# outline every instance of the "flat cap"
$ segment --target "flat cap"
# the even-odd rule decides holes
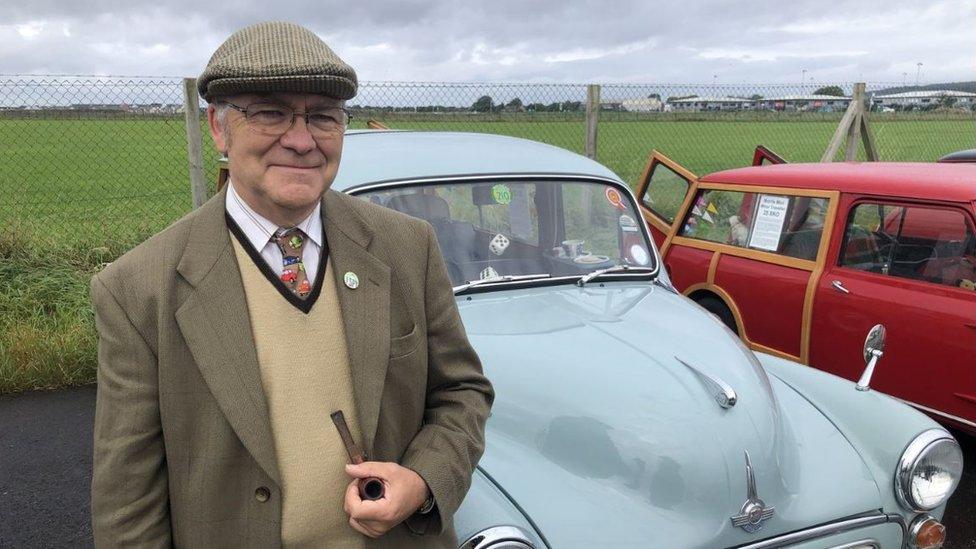
[[[198,80],[198,89],[201,96],[208,101],[215,97],[246,93],[290,92],[320,94],[342,99],[349,99],[355,96],[357,89],[357,78],[354,70],[333,52],[324,41],[308,29],[288,22],[270,21],[255,24],[236,31],[215,51]]]

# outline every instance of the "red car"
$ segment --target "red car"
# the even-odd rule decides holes
[[[974,163],[854,163],[786,164],[772,152],[757,149],[755,166],[718,172],[700,178],[656,151],[652,153],[638,191],[644,215],[677,289],[717,315],[753,349],[788,358],[856,381],[866,366],[861,355],[869,329],[879,324],[886,329],[888,341],[871,386],[911,404],[943,422],[976,434],[976,169]]]

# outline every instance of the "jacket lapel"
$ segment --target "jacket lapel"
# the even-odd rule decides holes
[[[176,312],[176,320],[198,367],[224,415],[240,440],[269,477],[280,484],[269,415],[262,384],[243,285],[225,221],[225,189],[201,207],[191,227],[185,251],[177,269],[194,290]]]
[[[363,446],[369,456],[372,452],[389,358],[390,331],[390,267],[369,252],[372,231],[368,224],[347,201],[360,200],[329,190],[323,198],[323,220],[345,332],[352,380]],[[346,285],[345,273],[354,273],[360,284],[354,289]]]

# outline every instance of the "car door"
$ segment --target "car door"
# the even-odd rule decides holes
[[[638,194],[641,212],[658,248],[663,250],[667,239],[672,236],[678,219],[697,179],[696,175],[656,150],[652,151],[638,187]]]
[[[962,205],[901,202],[878,197],[857,199],[845,198],[837,223],[844,228],[837,231],[828,256],[828,264],[817,286],[811,326],[810,364],[855,381],[865,368],[862,350],[867,332],[877,323],[886,327],[887,344],[870,386],[913,404],[926,411],[970,430],[976,429],[976,303],[976,239],[972,211]]]
[[[763,145],[758,145],[755,150],[752,162],[752,166],[758,166],[776,164],[783,164],[788,162],[783,157]]]
[[[832,190],[776,187],[700,180],[676,235],[670,239],[665,252],[665,262],[673,268],[675,285],[684,293],[722,318],[735,317],[738,333],[751,348],[802,362],[806,361],[806,339],[813,281],[818,279],[827,250],[838,193]],[[698,266],[704,262],[693,254],[708,253],[704,269]],[[719,298],[728,309],[728,315],[713,302]]]

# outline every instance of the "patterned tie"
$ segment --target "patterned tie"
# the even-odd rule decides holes
[[[311,286],[308,280],[302,258],[302,250],[306,236],[298,227],[287,230],[279,230],[273,238],[283,255],[283,271],[280,277],[281,281],[299,298],[304,299],[311,293]]]

